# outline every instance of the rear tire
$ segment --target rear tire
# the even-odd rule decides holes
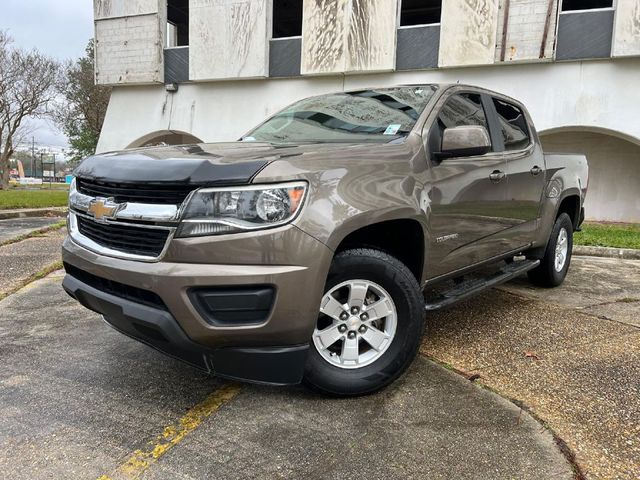
[[[372,393],[386,386],[398,378],[407,368],[416,356],[423,335],[425,314],[423,297],[417,280],[404,264],[390,255],[374,249],[354,249],[340,252],[333,260],[326,283],[317,325],[311,343],[303,382],[311,388],[325,394],[341,396],[354,396]]]
[[[528,272],[528,276],[531,282],[538,286],[549,288],[556,287],[563,283],[569,268],[572,255],[573,237],[573,225],[571,219],[567,213],[563,213],[558,216],[554,225],[543,257],[540,262],[539,266]]]

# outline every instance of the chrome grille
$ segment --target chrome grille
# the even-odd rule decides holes
[[[101,246],[122,253],[147,257],[159,257],[163,251],[171,232],[170,228],[157,228],[139,227],[120,222],[116,223],[99,223],[87,217],[76,215],[77,229],[80,234]]]

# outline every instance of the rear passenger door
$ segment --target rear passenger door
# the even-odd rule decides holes
[[[429,206],[428,210],[430,234],[428,249],[430,259],[428,276],[432,278],[455,271],[500,254],[508,249],[502,232],[510,227],[510,223],[504,221],[503,212],[508,208],[506,172],[506,162],[503,153],[492,151],[483,155],[439,159],[444,130],[451,127],[474,125],[484,126],[490,134],[488,111],[491,107],[489,98],[475,91],[459,91],[448,96],[442,105],[436,107],[438,116],[426,126],[422,137],[427,139],[427,153],[430,163],[426,188]]]
[[[544,156],[540,147],[533,138],[533,130],[530,126],[527,117],[523,108],[514,102],[497,97],[492,97],[491,101],[494,112],[501,143],[498,147],[503,153],[506,162],[507,180],[506,184],[509,203],[509,209],[504,212],[512,225],[507,233],[509,245],[513,249],[525,246],[533,240],[537,226],[537,220],[540,213],[541,199],[545,182],[545,171]]]

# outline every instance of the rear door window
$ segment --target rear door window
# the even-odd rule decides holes
[[[530,143],[529,129],[527,123],[524,113],[521,108],[497,98],[493,98],[493,102],[497,113],[498,119],[502,132],[504,143],[504,147],[506,151],[522,150],[528,147]]]

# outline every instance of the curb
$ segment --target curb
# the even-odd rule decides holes
[[[0,210],[0,220],[19,218],[40,217],[65,217],[67,214],[67,207],[53,207],[51,208],[23,209],[9,210]]]
[[[485,383],[480,375],[472,374],[457,368],[425,352],[419,350],[418,355],[468,380],[479,388],[489,392],[501,398],[519,408],[527,414],[551,435],[556,446],[573,471],[574,480],[587,480],[581,467],[577,462],[575,453],[572,449],[555,431],[548,422],[540,416],[528,405],[521,401],[500,392],[500,391]]]
[[[573,255],[582,256],[589,256],[624,259],[640,260],[640,250],[636,249],[613,248],[607,247],[588,246],[578,245],[573,245]]]

